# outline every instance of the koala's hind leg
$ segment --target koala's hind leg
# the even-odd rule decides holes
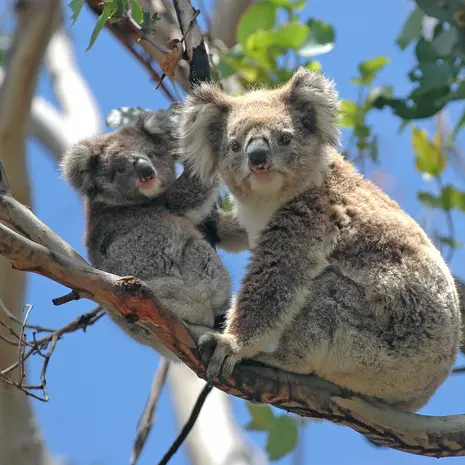
[[[117,324],[123,331],[133,339],[141,344],[151,347],[157,351],[162,356],[173,362],[180,362],[180,360],[175,356],[173,352],[166,347],[160,340],[149,331],[135,324],[130,322],[123,317],[112,313],[106,310],[107,314],[113,322]]]
[[[164,276],[150,280],[146,280],[148,285],[154,293],[168,309],[187,322],[194,324],[203,325],[212,328],[214,323],[213,312],[211,303],[196,286],[191,283],[187,283],[182,277],[168,276]]]
[[[278,342],[276,350],[261,354],[254,359],[283,370],[300,374],[315,374],[339,386],[364,395],[376,397],[406,410],[414,411],[422,406],[447,376],[449,372],[451,352],[447,346],[447,341],[436,337],[423,316],[417,314],[425,309],[426,313],[434,314],[434,308],[428,309],[426,301],[409,306],[404,302],[387,304],[374,299],[370,300],[360,286],[330,267],[312,282],[312,288],[305,305],[286,329]],[[436,311],[434,316],[439,322],[442,314]],[[447,326],[447,319],[442,325]]]

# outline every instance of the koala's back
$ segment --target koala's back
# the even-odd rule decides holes
[[[100,269],[122,276],[132,275],[145,281],[162,301],[182,318],[188,322],[212,327],[214,314],[224,313],[228,305],[228,298],[230,291],[230,278],[220,259],[214,250],[204,239],[201,234],[188,220],[172,214],[162,206],[144,205],[137,205],[129,207],[110,207],[106,206],[94,207],[88,214],[88,229],[86,238],[89,256],[93,264]]]

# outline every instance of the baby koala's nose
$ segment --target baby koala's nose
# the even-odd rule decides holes
[[[148,161],[143,159],[138,159],[135,164],[135,170],[138,177],[142,182],[146,182],[146,181],[154,178],[155,176],[155,171],[152,164]]]
[[[248,157],[248,161],[249,167],[252,171],[257,172],[261,172],[265,171],[269,169],[271,164],[270,157],[270,152],[269,147],[267,143],[264,139],[253,139],[248,145],[246,151]]]

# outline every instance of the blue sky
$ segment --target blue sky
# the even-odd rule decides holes
[[[67,336],[59,345],[49,367],[48,384],[51,401],[46,404],[33,402],[48,446],[54,454],[65,456],[77,465],[103,464],[108,465],[122,465],[128,462],[137,422],[145,402],[158,361],[156,353],[133,342],[106,318],[86,332]],[[348,81],[356,72],[356,65],[361,61],[379,55],[388,55],[392,62],[379,76],[377,84],[393,83],[396,94],[405,95],[411,87],[406,76],[414,62],[412,50],[400,51],[393,43],[412,5],[408,0],[375,1],[371,0],[353,0],[349,2],[330,0],[312,0],[304,9],[304,16],[314,16],[334,25],[337,32],[336,46],[332,52],[321,57],[324,71],[335,79],[342,97],[356,100],[356,87]],[[80,67],[96,97],[104,116],[113,108],[125,105],[156,109],[165,107],[168,103],[149,80],[147,74],[119,44],[104,30],[90,52],[84,52],[96,19],[85,9],[82,14],[71,30]],[[29,144],[29,172],[33,187],[33,211],[46,223],[84,255],[83,237],[84,223],[82,205],[76,194],[60,179],[54,161],[32,140]],[[387,449],[379,450],[369,446],[362,436],[350,429],[325,422],[310,422],[303,432],[303,451],[307,463],[328,465],[341,463],[352,465],[397,463],[426,465],[434,460],[413,456]],[[398,134],[399,121],[387,111],[373,113],[369,120],[379,133],[381,165],[390,174],[384,187],[417,221],[437,219],[420,208],[415,195],[418,188],[429,189],[429,184],[421,179],[415,170],[409,131]],[[39,276],[30,275],[27,302],[34,304],[33,320],[47,326],[59,327],[83,312],[93,308],[93,303],[86,301],[72,303],[58,308],[52,305],[51,299],[67,292],[62,286]],[[156,422],[148,444],[140,461],[140,465],[157,463],[177,434],[169,394],[165,391],[159,404]],[[465,406],[465,375],[456,375],[448,379],[422,412],[433,415],[461,413]],[[237,288],[247,259],[247,254],[231,255],[221,253]],[[249,420],[245,402],[233,399],[238,422],[244,426]],[[452,263],[453,272],[465,278],[464,251],[458,251]],[[42,78],[37,92],[54,101],[49,81]],[[172,460],[173,465],[188,464],[186,453],[182,449]],[[458,238],[463,240],[464,217],[457,215],[455,219]],[[379,167],[370,167],[367,174],[379,180]],[[264,445],[264,436],[255,432],[251,437],[260,445]],[[37,377],[39,366],[31,364],[30,375]],[[292,464],[292,458],[285,457],[277,465]],[[456,458],[453,462],[465,464],[465,458]],[[456,116],[460,108],[452,107],[452,115]],[[464,356],[458,362],[465,363]]]

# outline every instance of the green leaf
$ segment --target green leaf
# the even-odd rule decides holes
[[[220,61],[217,66],[217,68],[222,78],[228,77],[238,72],[238,71],[245,62],[245,56],[242,50],[242,46],[240,44],[236,44],[235,46],[231,48],[224,54],[220,55]]]
[[[301,56],[309,57],[327,53],[334,48],[335,37],[335,33],[334,29],[331,25],[327,24],[320,20],[314,19],[310,19],[307,23],[309,30],[309,32],[303,44],[297,53]]]
[[[375,100],[372,105],[374,108],[381,109],[385,106],[391,107],[396,115],[403,119],[411,120],[416,119],[428,118],[434,115],[443,108],[450,96],[449,86],[446,84],[441,87],[435,88],[428,92],[423,92],[417,88],[407,97],[401,99],[380,97]]]
[[[447,56],[451,55],[454,48],[458,41],[458,32],[456,28],[452,27],[448,29],[441,32],[432,42],[432,46],[435,50],[440,56]]]
[[[222,200],[221,204],[221,208],[225,211],[227,212],[232,210],[233,208],[233,204],[231,200],[229,195]],[[253,423],[252,421],[251,425]]]
[[[355,102],[348,100],[342,100],[341,105],[341,109],[342,117],[339,123],[339,126],[344,127],[354,127],[361,121],[361,117],[360,110],[358,106]]]
[[[291,22],[280,25],[280,26],[277,30],[273,31],[272,39],[274,45],[284,48],[289,49],[298,49],[304,42],[309,32],[308,26],[301,24],[297,22]]]
[[[436,62],[436,60],[440,58],[437,52],[430,41],[426,41],[423,37],[418,42],[415,48],[415,54],[417,59],[420,64],[424,62]]]
[[[143,10],[138,0],[130,0],[132,8],[131,16],[138,24],[142,24],[144,19]]]
[[[449,184],[442,189],[441,194],[439,198],[439,202],[442,209],[448,211],[455,208],[461,208],[465,203],[465,193],[458,190],[456,188]]]
[[[409,16],[403,27],[403,28],[396,40],[396,44],[403,50],[409,45],[411,41],[418,37],[422,32],[424,13],[421,9],[415,8]]]
[[[108,127],[114,127],[112,128],[121,127],[132,126],[137,120],[144,110],[140,107],[120,107],[114,109],[110,111],[106,117],[106,123]]]
[[[370,128],[363,124],[358,124],[355,128],[354,133],[359,139],[363,139],[363,140],[369,137],[370,135]],[[364,140],[363,142],[362,140],[363,144],[360,148],[365,148]]]
[[[412,132],[412,146],[417,156],[416,163],[417,169],[422,172],[427,173],[435,177],[441,174],[446,165],[446,159],[443,154],[441,148],[437,145],[430,142],[427,135],[426,131],[420,129],[416,127],[413,127]]]
[[[289,10],[299,9],[305,6],[306,1],[304,0],[299,0],[294,2],[290,0],[268,0],[270,4],[271,3],[277,6],[277,7],[281,7],[286,9]]]
[[[293,450],[296,446],[298,439],[298,428],[296,423],[292,417],[284,415],[276,418],[271,429],[270,428],[268,439],[266,445],[266,449],[269,455],[270,460],[274,461],[279,459]]]
[[[379,56],[372,59],[361,62],[358,67],[361,76],[361,80],[363,84],[370,85],[375,78],[381,69],[385,67],[390,61],[389,57]]]
[[[376,163],[379,161],[378,150],[378,138],[375,134],[372,139],[367,145],[368,154],[369,154],[371,160]]]
[[[263,1],[251,5],[241,16],[237,27],[236,38],[238,43],[245,47],[249,36],[258,30],[269,30],[274,27],[276,20],[276,6],[269,2]]]
[[[444,236],[438,236],[437,239],[438,240],[440,244],[445,245],[453,249],[458,249],[462,247],[463,243],[454,239],[450,237]]]
[[[277,419],[274,415],[273,411],[269,405],[258,405],[247,403],[248,409],[252,417],[252,421],[245,428],[249,430],[262,431],[269,431],[273,427],[274,423]]]
[[[90,41],[86,51],[89,51],[95,42],[99,34],[109,19],[117,10],[117,5],[114,5],[113,2],[105,3],[104,8],[101,14],[98,18],[96,25],[92,33]]]
[[[281,49],[276,49],[273,45],[273,31],[267,31],[260,29],[250,35],[247,39],[245,50],[246,54],[260,66],[269,69],[276,69],[277,67],[274,58],[278,57],[281,53]]]
[[[305,67],[311,70],[316,72],[320,72],[322,68],[322,66],[320,62],[315,60],[311,60],[303,65]]]
[[[68,5],[71,9],[73,13],[71,18],[72,20],[72,24],[74,24],[78,18],[79,15],[85,2],[85,0],[72,0]]]
[[[392,97],[393,88],[389,85],[382,86],[371,88],[365,100],[364,109],[365,113],[369,111],[372,107],[374,101],[376,101],[379,97],[390,98]]]
[[[418,79],[419,85],[416,91],[421,93],[428,92],[436,88],[439,88],[451,82],[452,76],[452,68],[448,62],[443,62],[439,64],[435,62],[425,62],[420,64],[419,68],[421,71],[422,76]]]
[[[430,208],[436,208],[440,205],[439,198],[436,197],[430,193],[421,191],[417,194],[419,200],[427,207]]]

